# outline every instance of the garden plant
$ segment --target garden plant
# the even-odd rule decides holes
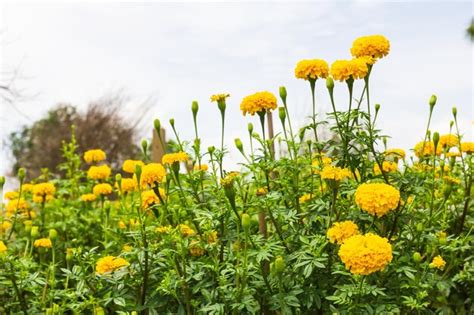
[[[191,107],[195,137],[188,140],[181,139],[174,119],[168,121],[177,143],[159,162],[150,160],[150,144],[142,141],[142,160],[110,161],[99,147],[80,153],[74,135],[62,148],[63,161],[58,170],[43,170],[42,175],[31,181],[24,180],[28,169],[20,168],[17,175],[19,183],[17,190],[3,192],[0,223],[0,314],[388,314],[474,314],[473,193],[474,143],[465,138],[458,126],[457,111],[453,106],[449,134],[441,135],[430,127],[431,118],[436,112],[437,97],[433,95],[425,105],[427,115],[424,133],[413,137],[413,149],[391,148],[389,138],[379,128],[377,119],[382,107],[370,99],[370,77],[390,51],[390,43],[382,34],[356,38],[350,50],[353,59],[335,61],[330,66],[322,59],[302,60],[295,67],[295,77],[308,86],[312,102],[308,125],[298,128],[291,121],[291,94],[279,87],[279,98],[269,91],[256,92],[244,98],[239,105],[243,115],[257,115],[261,123],[255,126],[239,117],[247,127],[243,135],[249,141],[234,140],[241,158],[235,169],[224,169],[229,148],[224,147],[226,109],[233,101],[228,93],[211,95],[211,101],[220,120],[221,142],[207,148],[201,147],[199,105],[193,101]],[[324,117],[318,114],[317,96],[328,92],[333,110]],[[268,136],[267,115],[272,112],[282,132],[273,137]],[[109,164],[123,162],[122,172],[113,175]],[[347,90],[346,99],[335,99],[334,89]],[[162,143],[162,122],[156,118],[154,126]],[[331,138],[321,137],[322,130],[331,131]],[[0,177],[0,188],[4,188],[5,178]]]

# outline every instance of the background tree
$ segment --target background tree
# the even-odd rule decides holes
[[[121,112],[127,99],[121,95],[117,95],[104,97],[96,101],[90,103],[85,113],[78,111],[76,107],[69,104],[58,104],[56,108],[49,111],[45,117],[28,126],[24,126],[21,130],[10,134],[9,145],[14,161],[12,169],[14,175],[20,166],[26,168],[30,179],[41,175],[41,168],[47,168],[53,173],[58,172],[57,167],[63,160],[61,153],[62,141],[69,141],[71,134],[71,126],[75,125],[76,137],[80,154],[89,149],[99,148],[107,152],[107,160],[112,168],[119,169],[123,160],[131,158],[139,158],[140,152],[138,144],[139,123],[143,115],[133,115],[137,119],[133,121],[125,119]],[[149,107],[146,103],[145,106],[139,106],[144,114]]]
[[[471,40],[472,41],[474,42],[474,17],[471,21],[470,25],[469,26],[466,30],[467,35]]]

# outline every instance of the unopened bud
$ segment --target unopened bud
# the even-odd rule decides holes
[[[148,143],[144,138],[141,142],[141,146],[144,154],[146,155],[147,153]]]
[[[437,99],[436,95],[432,95],[429,101],[429,104],[431,108],[432,109],[435,105],[437,101]]]
[[[117,184],[119,187],[120,190],[121,188],[122,175],[119,173],[117,173],[115,177],[115,180]]]
[[[253,131],[254,128],[252,123],[248,123],[248,131],[250,135],[251,133],[252,135]]]
[[[451,129],[454,125],[454,121],[450,121],[450,127]]]
[[[58,234],[56,230],[54,229],[50,229],[49,232],[49,237],[51,240],[55,240],[56,239]]]
[[[243,153],[243,145],[240,139],[238,138],[237,138],[234,140],[235,144],[235,145],[240,152]]]
[[[73,258],[74,253],[74,249],[72,248],[67,248],[66,251],[66,259],[67,261],[71,261]]]
[[[419,252],[415,252],[412,257],[415,262],[418,263],[421,261],[422,257],[420,253]]]
[[[435,148],[437,148],[439,142],[440,136],[438,132],[434,132],[433,134],[433,138],[432,138],[434,145]]]
[[[286,104],[287,92],[285,87],[284,86],[280,86],[282,87],[279,87],[279,91],[280,97],[282,100],[284,104]]]
[[[209,146],[208,148],[208,152],[212,155],[214,153],[215,149],[215,147],[213,146]]]
[[[191,106],[193,115],[195,118],[197,114],[199,109],[199,106],[197,101],[193,101],[192,104],[192,108]]]
[[[417,232],[422,232],[424,228],[423,224],[420,222],[416,225],[416,228]]]
[[[175,122],[174,118],[171,118],[169,121],[170,125],[174,128]]]
[[[0,190],[2,190],[4,186],[5,182],[5,178],[4,176],[0,176]]]
[[[380,104],[375,104],[375,108],[376,114],[380,109]]]
[[[154,122],[154,127],[158,134],[161,132],[161,123],[159,119],[155,119]]]
[[[137,183],[139,184],[140,187],[140,182],[142,170],[142,166],[137,164],[136,166],[135,164],[135,174],[137,179]]]
[[[243,213],[241,217],[242,222],[242,226],[247,232],[250,227],[251,223],[251,221],[250,216],[246,213]]]
[[[277,256],[274,263],[275,272],[278,274],[281,274],[285,269],[285,262],[282,256]]]
[[[327,77],[326,80],[326,86],[329,91],[332,92],[334,88],[334,81],[331,77]]]
[[[453,107],[452,110],[453,115],[456,120],[457,114],[457,108],[455,107]]]
[[[39,234],[39,227],[37,226],[32,226],[30,235],[31,235],[32,238],[36,238]]]
[[[21,183],[22,181],[23,183],[23,181],[26,176],[26,170],[23,168],[19,168],[18,173],[18,177]]]
[[[286,114],[285,108],[283,107],[279,107],[279,117],[283,125],[285,124]]]

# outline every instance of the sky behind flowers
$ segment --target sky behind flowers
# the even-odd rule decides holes
[[[220,117],[216,104],[210,102],[209,95],[217,93],[230,93],[227,112],[226,145],[232,149],[232,161],[241,160],[232,145],[235,137],[246,139],[246,127],[249,120],[257,124],[257,118],[242,117],[238,107],[244,96],[264,89],[278,94],[278,86],[287,86],[289,109],[293,123],[303,124],[311,112],[309,84],[294,77],[294,67],[299,59],[322,58],[330,64],[335,60],[351,58],[349,50],[354,39],[361,35],[384,34],[391,42],[391,54],[376,64],[371,79],[371,101],[382,105],[378,127],[391,137],[388,146],[408,149],[422,139],[427,117],[429,96],[436,93],[438,100],[433,119],[433,131],[448,133],[452,106],[457,105],[462,129],[467,139],[473,141],[473,75],[472,45],[464,33],[472,15],[472,2],[377,2],[347,1],[327,2],[319,1],[299,3],[288,2],[268,3],[135,3],[17,4],[11,3],[1,5],[1,66],[3,71],[21,65],[21,78],[15,83],[26,95],[12,106],[6,103],[0,103],[0,136],[2,143],[0,174],[8,170],[7,149],[4,144],[9,133],[39,118],[59,102],[67,102],[82,108],[90,101],[122,88],[132,99],[124,114],[135,115],[137,106],[150,97],[156,101],[143,125],[151,129],[153,118],[160,118],[164,124],[173,116],[182,138],[192,139],[193,133],[190,107],[193,100],[199,101],[200,109],[198,119],[201,137],[205,139],[204,146],[220,144]],[[322,115],[331,109],[324,82],[320,80],[317,84],[317,106]],[[342,111],[347,107],[347,92],[344,84],[336,84],[336,102]],[[356,91],[361,91],[362,82],[356,82]],[[149,130],[144,129],[142,137],[149,137]]]

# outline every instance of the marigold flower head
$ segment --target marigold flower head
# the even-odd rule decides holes
[[[446,261],[442,258],[443,257],[439,255],[435,257],[434,257],[432,261],[429,266],[432,268],[436,268],[441,270],[444,269],[445,265],[446,265]]]
[[[121,181],[121,189],[122,193],[126,193],[135,191],[138,185],[137,184],[136,178],[122,178]],[[118,184],[117,182],[115,186],[118,188]]]
[[[125,229],[127,228],[126,223],[122,220],[121,219],[118,223],[118,227],[121,229]]]
[[[448,158],[452,158],[461,157],[461,153],[459,152],[446,152],[445,156]]]
[[[0,254],[2,254],[6,252],[7,251],[7,247],[5,245],[3,241],[0,241]]]
[[[218,237],[218,235],[217,231],[212,231],[208,234],[207,239],[208,244],[213,244],[217,243]]]
[[[350,79],[354,80],[361,79],[365,78],[367,76],[368,72],[367,60],[363,58],[358,58],[350,60],[338,60],[334,62],[331,66],[331,76],[336,80],[341,82],[346,81]]]
[[[165,177],[166,175],[166,171],[162,164],[158,163],[150,163],[142,167],[141,182],[141,186],[145,188],[148,184],[150,187],[154,187],[156,183],[161,183]]]
[[[364,235],[355,235],[348,238],[343,242],[339,250],[338,254],[345,266],[352,274],[361,275],[367,275],[383,269],[392,261],[392,248],[387,239],[371,233],[368,233]]]
[[[48,202],[54,199],[53,195],[33,195],[32,200],[34,201],[32,202],[39,203]]]
[[[267,194],[268,192],[267,188],[263,187],[261,187],[256,190],[256,195],[259,196],[263,196]]]
[[[156,232],[162,234],[166,234],[170,233],[172,229],[171,225],[166,225],[168,226],[160,226],[155,229]]]
[[[329,68],[327,62],[321,59],[312,59],[308,60],[302,60],[297,63],[295,70],[295,77],[299,79],[310,80],[315,80],[319,78],[326,78],[329,72]]]
[[[384,154],[387,156],[395,156],[393,157],[404,159],[406,156],[406,154],[404,150],[403,149],[393,148],[385,151]]]
[[[360,234],[359,233],[358,226],[352,221],[347,221],[339,222],[335,222],[332,226],[332,227],[328,229],[327,234],[327,236],[332,244],[333,243],[341,244],[348,238],[354,235]]]
[[[176,152],[178,153],[173,153],[165,154],[162,158],[162,164],[167,165],[171,165],[175,163],[184,162],[188,161],[189,160],[189,156],[187,153],[183,152]]]
[[[194,170],[197,171],[201,171],[206,172],[208,169],[208,165],[206,164],[201,164],[199,167],[199,164],[195,164],[197,165],[194,165]]]
[[[244,116],[248,113],[252,115],[259,112],[264,112],[276,109],[277,107],[277,100],[275,96],[271,93],[267,91],[259,92],[254,94],[247,96],[243,99],[241,103],[240,108]]]
[[[96,273],[99,274],[104,274],[112,272],[120,269],[125,267],[129,265],[129,262],[122,258],[113,256],[106,256],[99,259],[96,264]]]
[[[190,242],[189,249],[191,256],[197,257],[202,256],[205,252],[204,248],[200,245],[198,241],[194,240]]]
[[[108,179],[111,173],[111,169],[109,166],[105,165],[102,165],[98,166],[91,166],[88,171],[87,175],[90,179],[97,180],[103,180]]]
[[[304,203],[312,199],[313,197],[313,195],[311,194],[305,194],[300,197],[299,198],[299,203]]]
[[[331,158],[323,155],[323,156],[312,161],[312,167],[314,168],[313,173],[318,174],[320,173],[320,169],[326,166],[330,166],[333,161]]]
[[[103,195],[107,195],[112,193],[112,187],[111,185],[106,183],[101,183],[103,184],[96,184],[93,188],[93,194],[97,196]]]
[[[443,147],[449,148],[457,146],[459,143],[459,139],[456,135],[450,134],[445,134],[447,135],[442,135],[440,136],[438,146],[440,146],[441,148],[445,148]]]
[[[462,142],[461,145],[461,151],[468,154],[473,154],[474,152],[474,142]]]
[[[239,173],[240,172],[229,172],[225,177],[220,180],[221,185],[224,187],[231,187],[233,184],[236,177],[238,177]]]
[[[363,210],[376,217],[380,217],[384,215],[388,212],[397,208],[400,198],[400,194],[398,190],[392,186],[384,183],[369,183],[371,184],[364,183],[358,187],[355,193],[355,200],[358,206]]]
[[[143,167],[146,164],[140,160],[126,160],[123,162],[122,169],[123,171],[127,173],[131,173],[131,174],[135,173],[136,167],[138,165]]]
[[[459,185],[461,182],[461,180],[450,176],[444,176],[443,178],[446,183],[448,184],[452,184]]]
[[[14,199],[9,201],[6,207],[6,211],[8,216],[14,215],[18,208],[18,211],[25,210],[29,208],[29,204],[28,203],[25,199],[21,198],[19,199]]]
[[[5,199],[9,200],[18,199],[19,197],[19,192],[15,191],[7,191],[9,192],[5,192],[4,197]]]
[[[415,145],[414,150],[415,155],[419,158],[428,156],[432,156],[434,153],[434,143],[432,142],[425,142],[421,141]],[[438,144],[437,148],[436,149],[436,155],[440,155],[442,152],[442,147]]]
[[[398,170],[398,163],[391,161],[383,161],[382,166],[384,173],[388,173],[395,172]],[[374,164],[374,173],[377,175],[381,174],[379,165],[378,164]]]
[[[34,187],[34,185],[30,183],[25,183],[27,184],[23,184],[22,187],[22,191],[27,192],[32,192]]]
[[[97,197],[96,195],[92,193],[87,193],[89,194],[85,194],[81,195],[81,200],[84,202],[90,202],[95,201]]]
[[[158,197],[153,190],[146,190],[148,191],[144,191],[141,193],[142,203],[142,208],[146,209],[147,208],[155,204],[161,203]]]
[[[192,228],[185,224],[180,224],[178,227],[181,234],[185,237],[191,236],[195,235],[195,231]]]
[[[215,94],[210,97],[211,102],[221,102],[226,100],[230,95],[231,94],[226,93],[222,93],[220,94]]]
[[[106,159],[106,154],[103,150],[97,149],[93,149],[85,152],[83,157],[86,162],[86,163],[91,164],[93,163],[102,161]]]
[[[0,226],[0,235],[1,235],[7,231],[12,227],[12,223],[9,221],[3,221]]]
[[[351,174],[349,170],[345,168],[342,168],[330,165],[326,165],[323,169],[320,174],[322,179],[329,180],[340,181],[351,176]]]
[[[33,188],[33,194],[35,195],[39,195],[43,196],[48,195],[52,195],[55,193],[56,189],[54,185],[54,184],[47,182],[48,183],[43,183],[35,184]]]
[[[34,245],[34,247],[41,248],[52,248],[52,243],[50,239],[48,238],[43,238],[35,240]]]
[[[127,244],[125,244],[124,246],[123,244],[122,251],[127,253],[132,251],[133,247]]]
[[[362,57],[366,56],[371,58],[378,59],[388,55],[390,48],[390,43],[388,39],[381,35],[372,35],[368,36],[358,37],[353,43],[351,50],[351,54],[355,57]]]

